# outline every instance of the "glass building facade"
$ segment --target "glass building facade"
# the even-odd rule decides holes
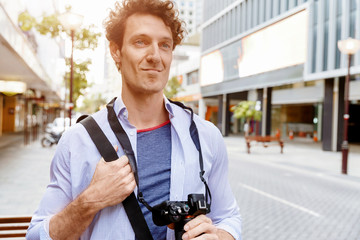
[[[218,103],[217,124],[225,135],[237,131],[239,127],[231,117],[228,107],[241,100],[257,100],[262,102],[263,118],[259,131],[264,135],[274,134],[279,128],[285,138],[294,128],[299,135],[311,138],[315,135],[323,142],[323,149],[335,151],[340,149],[343,130],[342,116],[344,103],[344,81],[347,70],[347,57],[341,54],[337,46],[338,41],[349,37],[360,39],[360,0],[227,0],[223,1],[205,0],[203,8],[202,41],[202,53],[200,71],[201,92],[204,99],[215,99]],[[360,119],[355,119],[360,106],[360,51],[351,58],[350,97],[353,121],[359,122],[353,130],[360,136]],[[294,117],[293,109],[297,109],[310,117]],[[354,137],[352,142],[360,142],[360,138]]]

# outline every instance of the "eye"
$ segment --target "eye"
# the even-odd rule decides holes
[[[136,44],[134,45],[140,46],[144,46],[145,45],[145,41],[141,39],[136,40],[134,43]]]
[[[166,43],[161,43],[160,47],[167,50],[170,49],[171,49],[172,45],[171,47],[171,44],[164,42]]]

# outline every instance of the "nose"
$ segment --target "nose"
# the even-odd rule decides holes
[[[160,62],[160,52],[159,48],[157,44],[152,44],[149,48],[148,54],[147,55],[146,60],[149,62],[157,63]]]

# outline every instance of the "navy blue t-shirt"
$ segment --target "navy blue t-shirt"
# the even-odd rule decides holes
[[[171,125],[170,120],[158,126],[150,129],[138,130],[137,137],[137,158],[139,182],[140,188],[146,201],[148,202],[150,206],[154,206],[166,200],[169,200],[170,192],[171,155]],[[167,226],[162,226],[160,227],[155,225],[152,220],[152,214],[143,204],[139,203],[147,223],[154,239],[159,240],[165,240],[166,236]]]

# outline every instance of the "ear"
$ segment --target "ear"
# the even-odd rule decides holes
[[[110,52],[112,57],[116,64],[117,65],[121,65],[121,55],[120,50],[117,44],[113,42],[110,42],[109,46],[110,48]]]

